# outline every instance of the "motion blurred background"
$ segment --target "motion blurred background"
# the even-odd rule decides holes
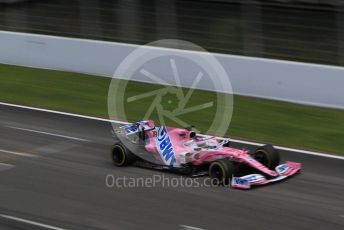
[[[344,95],[342,91],[343,81],[341,77],[344,69],[331,66],[344,66],[344,0],[269,0],[262,1],[234,0],[41,0],[0,0],[0,31],[24,32],[29,34],[14,34],[13,46],[7,46],[12,40],[3,34],[0,44],[2,63],[0,67],[0,101],[4,102],[108,118],[108,90],[111,79],[96,76],[112,76],[114,61],[123,57],[115,50],[111,56],[104,54],[107,49],[102,49],[98,54],[83,52],[82,46],[71,46],[79,49],[72,49],[53,41],[57,39],[68,41],[68,39],[52,37],[46,44],[42,39],[30,39],[30,33],[56,36],[100,40],[123,43],[143,44],[162,39],[180,39],[194,43],[210,51],[216,53],[268,58],[329,65],[321,66],[298,63],[279,62],[263,59],[258,61],[274,63],[270,65],[253,65],[237,56],[225,56],[230,59],[238,59],[243,65],[233,65],[230,70],[235,78],[232,82],[235,94],[234,113],[227,135],[232,137],[271,143],[278,145],[332,153],[343,154],[344,144],[344,111],[341,107]],[[147,107],[142,103],[134,109],[138,109],[124,117],[118,117],[119,120],[141,120],[139,116]],[[150,86],[133,82],[133,87],[127,91],[134,95],[151,90]],[[192,124],[202,129],[207,117],[196,114],[190,114],[190,120],[200,122]],[[64,56],[53,57],[51,46],[58,50],[63,50]],[[277,98],[291,102],[297,101],[297,104],[282,102]],[[197,100],[203,97],[196,97],[194,104],[202,104]],[[307,72],[299,70],[306,66]],[[90,54],[93,57],[81,58]],[[15,37],[24,38],[15,41]],[[147,102],[151,103],[151,97]]]
[[[143,44],[156,40],[166,38],[183,39],[197,44],[213,52],[261,57],[344,66],[344,2],[340,0],[282,0],[268,1],[212,0],[205,1],[199,0],[70,0],[34,0],[30,1],[10,0],[0,0],[0,30],[16,31],[72,37],[95,39],[139,44]]]

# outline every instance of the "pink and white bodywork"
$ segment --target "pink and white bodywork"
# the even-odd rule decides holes
[[[278,165],[274,170],[271,170],[251,156],[248,150],[235,148],[227,146],[231,139],[197,134],[195,132],[188,129],[177,128],[162,126],[157,128],[152,120],[138,122],[141,126],[136,129],[129,125],[120,127],[125,129],[127,135],[139,132],[140,129],[145,131],[145,149],[154,156],[155,164],[168,166],[175,168],[183,167],[188,164],[195,166],[207,164],[220,159],[229,159],[234,162],[241,164],[245,164],[257,170],[260,174],[251,174],[239,177],[232,176],[231,187],[241,189],[248,189],[253,185],[261,185],[283,180],[301,171],[301,163],[287,161],[283,164]]]

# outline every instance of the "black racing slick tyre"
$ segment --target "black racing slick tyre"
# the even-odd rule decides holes
[[[127,166],[132,164],[134,163],[136,158],[134,154],[129,151],[124,145],[118,142],[118,143],[113,144],[111,150],[111,154],[112,160],[114,164],[115,165],[119,167]]]
[[[216,185],[227,185],[230,183],[230,179],[231,179],[234,172],[234,166],[233,162],[227,159],[222,159],[212,162],[209,166],[209,177],[210,177],[213,184]]]
[[[279,152],[271,145],[264,145],[264,146],[257,148],[253,154],[252,153],[252,157],[264,165],[268,168],[273,170],[280,163],[280,159]]]

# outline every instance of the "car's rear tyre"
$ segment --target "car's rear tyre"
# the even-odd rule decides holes
[[[209,177],[211,178],[212,184],[217,185],[227,185],[230,183],[230,179],[231,179],[234,172],[234,166],[233,162],[227,159],[220,159],[222,160],[217,160],[213,162],[209,165]]]
[[[111,155],[114,165],[121,167],[130,165],[134,163],[136,158],[134,154],[129,151],[124,145],[118,142],[112,145]]]
[[[264,145],[264,146],[257,148],[253,154],[252,153],[252,157],[261,163],[265,166],[270,169],[275,169],[275,168],[278,164],[279,166],[280,160],[279,152],[271,145]]]

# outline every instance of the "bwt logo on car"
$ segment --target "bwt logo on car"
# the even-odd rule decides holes
[[[157,147],[159,152],[163,159],[165,164],[168,165],[173,165],[176,163],[176,159],[172,144],[166,128],[165,126],[161,126],[158,131],[157,142]]]

